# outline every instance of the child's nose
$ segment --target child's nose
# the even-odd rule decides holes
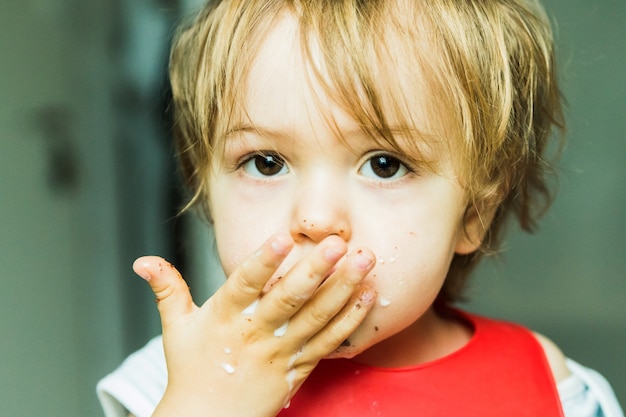
[[[341,191],[337,184],[329,181],[319,180],[304,184],[299,189],[292,215],[290,229],[294,241],[299,242],[306,240],[310,240],[316,243],[333,234],[337,235],[347,241],[351,238],[351,231],[349,213],[349,206],[346,193]]]

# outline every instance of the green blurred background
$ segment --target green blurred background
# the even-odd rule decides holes
[[[164,255],[182,267],[198,300],[206,297],[220,281],[203,278],[213,269],[208,231],[191,217],[172,219],[180,201],[163,112],[167,95],[163,86],[166,50],[174,23],[194,5],[194,1],[155,0],[5,0],[0,7],[0,403],[3,416],[102,416],[94,391],[96,381],[159,331],[158,317],[148,289],[129,270],[134,257],[148,253]],[[626,404],[626,268],[626,163],[626,2],[622,0],[546,0],[546,6],[556,22],[563,90],[568,101],[569,140],[561,162],[558,198],[535,236],[525,236],[512,227],[504,254],[487,262],[476,272],[472,287],[470,309],[520,322],[551,337],[570,357],[603,373],[611,382],[622,404]]]

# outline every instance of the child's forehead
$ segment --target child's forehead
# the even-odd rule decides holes
[[[290,122],[306,120],[314,130],[316,126],[329,127],[344,135],[362,134],[364,130],[377,131],[384,122],[388,130],[399,135],[408,131],[416,132],[431,137],[440,136],[439,116],[432,113],[437,107],[432,100],[432,90],[416,62],[406,50],[386,51],[393,62],[381,62],[382,57],[373,57],[367,62],[372,70],[368,75],[350,72],[356,61],[364,58],[330,53],[327,49],[328,39],[324,43],[315,32],[303,40],[301,23],[293,13],[284,13],[276,21],[259,45],[258,51],[250,62],[245,82],[240,86],[242,90],[234,119],[230,122],[229,131],[243,125],[261,125],[287,131],[291,128]]]

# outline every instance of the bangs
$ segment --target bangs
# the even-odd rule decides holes
[[[299,9],[299,19],[302,49],[305,61],[309,67],[310,85],[317,84],[322,86],[321,95],[317,97],[320,106],[324,106],[324,100],[330,100],[346,112],[372,140],[384,147],[390,147],[433,170],[438,170],[438,162],[446,159],[450,149],[448,123],[444,123],[445,112],[442,99],[435,99],[430,67],[423,62],[428,44],[424,37],[422,28],[415,28],[416,18],[399,12],[398,5],[393,2],[367,3],[357,5],[349,2],[320,1],[308,2]],[[329,116],[328,125],[335,128],[337,136],[342,137],[335,121]]]

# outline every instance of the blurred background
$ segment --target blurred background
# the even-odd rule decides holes
[[[182,200],[171,148],[166,112],[168,95],[166,76],[167,49],[176,22],[199,4],[199,0],[4,0],[0,7],[0,400],[3,416],[102,416],[95,394],[95,382],[160,331],[156,309],[148,287],[130,271],[133,259],[144,254],[159,254],[173,261],[187,277],[197,302],[203,301],[223,279],[215,270],[209,229],[191,216],[175,217]],[[622,404],[626,404],[626,227],[626,47],[626,1],[545,0],[546,7],[555,20],[564,92],[568,101],[569,141],[560,164],[559,196],[534,237],[511,228],[505,251],[476,270],[467,309],[521,322],[551,337],[570,357],[603,373],[611,382]]]

